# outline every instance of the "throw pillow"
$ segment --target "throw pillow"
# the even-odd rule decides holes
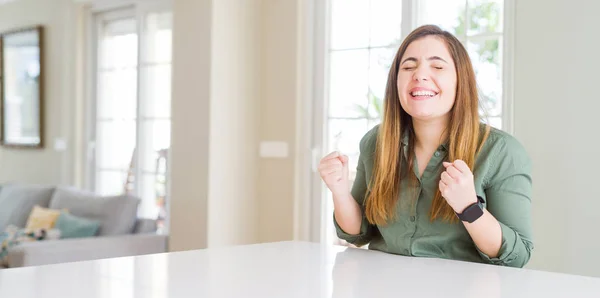
[[[58,218],[56,223],[56,227],[60,232],[61,238],[76,238],[91,237],[96,235],[100,226],[100,221],[98,221],[76,216],[66,212],[62,212]]]
[[[54,210],[46,208],[40,207],[39,205],[35,205],[32,210],[27,221],[26,230],[31,231],[37,229],[44,229],[48,230],[53,228],[61,212],[58,210]]]

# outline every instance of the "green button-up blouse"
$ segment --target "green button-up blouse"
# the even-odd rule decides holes
[[[446,157],[447,146],[441,145],[433,155],[421,177],[418,177],[417,167],[413,167],[418,184],[401,181],[401,192],[397,207],[397,219],[385,226],[378,226],[369,223],[364,214],[364,203],[372,175],[377,135],[379,126],[376,126],[363,137],[360,143],[360,153],[355,180],[351,192],[363,211],[363,219],[359,235],[350,235],[343,231],[333,217],[338,237],[358,246],[369,244],[368,249],[409,256],[441,258],[495,264],[522,268],[530,258],[533,247],[531,217],[531,195],[532,191],[531,160],[521,144],[508,133],[492,128],[489,135],[477,157],[473,172],[476,191],[485,201],[484,206],[500,223],[502,234],[502,243],[498,257],[492,259],[478,249],[464,226],[461,222],[449,223],[439,220],[431,222],[428,215],[439,180],[444,168],[442,164]],[[407,138],[403,139],[402,145],[407,147]],[[413,200],[415,192],[419,194],[417,200]],[[404,168],[407,161],[403,158]]]

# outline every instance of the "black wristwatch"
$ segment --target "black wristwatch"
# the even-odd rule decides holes
[[[457,213],[456,213],[458,217],[461,221],[465,221],[469,223],[472,223],[482,216],[484,212],[483,211],[483,205],[485,201],[484,200],[481,196],[477,196],[477,202],[472,204],[465,208],[461,214]]]

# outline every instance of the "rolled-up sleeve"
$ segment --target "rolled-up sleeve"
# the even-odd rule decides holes
[[[531,175],[532,165],[531,161],[525,150],[517,140],[507,136],[499,146],[495,155],[493,173],[490,177],[486,191],[487,209],[500,223],[502,234],[502,242],[498,256],[493,259],[478,249],[482,258],[488,263],[519,268],[525,266],[530,259],[533,248],[531,214],[532,179]]]
[[[362,221],[360,229],[360,233],[355,235],[346,233],[339,225],[336,220],[333,214],[333,219],[336,233],[339,238],[357,246],[362,246],[369,243],[372,240],[376,227],[368,222],[365,215],[364,201],[367,193],[368,185],[367,177],[365,174],[365,162],[372,159],[367,156],[367,154],[372,154],[372,149],[369,143],[373,143],[373,134],[375,134],[375,130],[371,130],[360,140],[360,151],[356,176],[351,191],[353,197],[360,207],[362,216]]]

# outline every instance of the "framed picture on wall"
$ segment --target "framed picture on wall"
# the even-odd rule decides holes
[[[43,107],[43,75],[44,71],[43,62],[43,26],[38,26],[7,32],[2,32],[0,36],[0,131],[0,145],[11,147],[36,148],[43,148],[44,144]]]

